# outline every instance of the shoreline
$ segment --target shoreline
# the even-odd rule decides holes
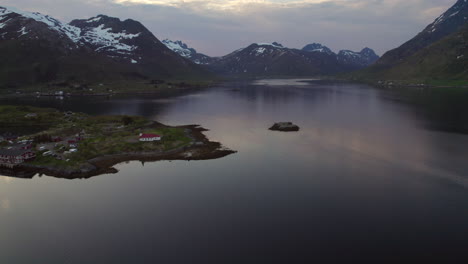
[[[107,174],[114,174],[119,172],[113,166],[125,162],[133,161],[150,162],[163,161],[184,160],[188,161],[195,160],[209,160],[222,158],[238,152],[224,147],[218,142],[211,141],[202,133],[207,130],[197,125],[186,125],[179,128],[184,128],[189,131],[188,135],[192,138],[192,143],[188,146],[181,147],[163,152],[145,152],[123,153],[118,154],[101,156],[88,160],[86,164],[77,169],[72,170],[47,166],[24,164],[19,165],[12,169],[8,169],[2,168],[1,172],[7,177],[32,178],[39,174],[39,176],[45,175],[58,178],[69,179],[87,179],[96,176]]]

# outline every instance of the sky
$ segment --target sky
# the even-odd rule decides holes
[[[414,36],[456,2],[456,0],[223,0],[60,0],[0,0],[0,6],[14,7],[27,11],[34,11],[49,15],[65,22],[80,18],[88,18],[101,14],[118,17],[122,19],[130,18],[141,22],[160,40],[167,38],[174,40],[182,40],[199,52],[212,56],[222,56],[252,43],[277,42],[289,48],[301,48],[307,44],[316,42],[327,46],[335,51],[346,49],[358,51],[365,47],[370,47],[380,55],[389,50],[397,47]]]

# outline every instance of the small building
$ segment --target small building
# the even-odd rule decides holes
[[[28,143],[26,144],[18,144],[14,146],[13,147],[13,148],[18,149],[25,150],[29,150],[33,149],[33,145]]]
[[[29,150],[15,149],[0,149],[0,163],[2,164],[13,165],[20,164],[33,159],[36,157],[35,153]]]
[[[162,136],[154,134],[140,134],[139,139],[139,141],[143,142],[147,142],[160,141],[162,137]]]

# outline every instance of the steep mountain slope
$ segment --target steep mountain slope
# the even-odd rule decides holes
[[[347,58],[348,54],[343,53],[339,56],[323,45],[316,43],[307,45],[301,50],[287,48],[278,43],[255,43],[245,48],[236,51],[223,57],[214,59],[208,66],[212,71],[220,74],[227,75],[250,77],[273,76],[300,76],[323,75],[331,74],[359,69],[368,65],[366,61],[370,63],[370,59],[361,57],[364,55],[368,57],[367,49],[362,53],[353,53],[354,57]]]
[[[84,20],[73,20],[70,25],[80,29],[81,43],[95,51],[122,63],[134,64],[135,68],[144,75],[155,77],[163,77],[194,76],[206,74],[201,68],[197,66],[189,60],[183,58],[169,49],[162,43],[145,27],[139,22],[129,19],[122,21],[117,18],[110,17],[103,15]]]
[[[167,39],[166,39],[161,42],[166,45],[168,48],[177,53],[181,56],[190,60],[197,64],[205,65],[210,63],[214,60],[212,58],[206,55],[197,52],[195,49],[191,48],[186,44],[181,41],[174,41]]]
[[[440,16],[415,37],[399,47],[384,54],[380,60],[376,64],[382,67],[395,65],[424,48],[432,44],[449,35],[458,31],[466,24],[468,16],[468,0],[458,0],[453,6]]]
[[[401,46],[384,54],[374,65],[357,73],[353,74],[353,78],[366,79],[383,79],[406,80],[422,81],[429,80],[453,80],[457,79],[462,80],[468,80],[468,76],[466,72],[466,48],[467,44],[466,33],[466,29],[468,25],[468,0],[458,0],[454,5],[416,36],[412,39]]]
[[[48,82],[56,80],[63,81],[72,80],[82,82],[90,82],[108,80],[129,80],[151,78],[189,78],[209,75],[206,71],[188,60],[181,57],[166,47],[156,37],[137,21],[130,20],[122,21],[102,15],[88,20],[76,20],[69,24],[65,24],[51,17],[37,13],[24,12],[13,8],[0,7],[0,85],[18,85]]]
[[[64,24],[50,17],[35,13],[25,12],[10,8],[0,7],[0,84],[10,86],[46,82],[59,79],[85,79],[93,76],[111,78],[119,78],[114,72],[128,71],[128,69],[115,64],[110,60],[103,58],[97,57],[81,46],[79,42],[79,29]],[[106,65],[107,71],[105,72],[95,65]],[[74,61],[76,61],[75,67],[70,67]],[[68,67],[70,72],[65,71]]]
[[[319,43],[312,43],[307,45],[302,49],[303,51],[312,52],[323,52],[329,54],[334,54],[332,50],[325,46]]]
[[[371,49],[367,47],[360,51],[361,52],[356,52],[348,50],[341,50],[338,54],[337,56],[339,61],[343,64],[358,67],[365,67],[371,65],[376,62],[379,58],[379,56]]]
[[[457,32],[446,37],[429,46],[422,49],[417,52],[396,65],[383,71],[373,68],[367,69],[363,72],[368,76],[377,77],[381,79],[412,80],[430,80],[434,81],[441,80],[464,80],[467,85],[468,83],[468,24]]]

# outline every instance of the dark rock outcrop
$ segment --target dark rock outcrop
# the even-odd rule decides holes
[[[296,132],[300,130],[299,126],[296,125],[291,122],[280,122],[276,123],[271,127],[268,129],[273,131],[292,132]]]

